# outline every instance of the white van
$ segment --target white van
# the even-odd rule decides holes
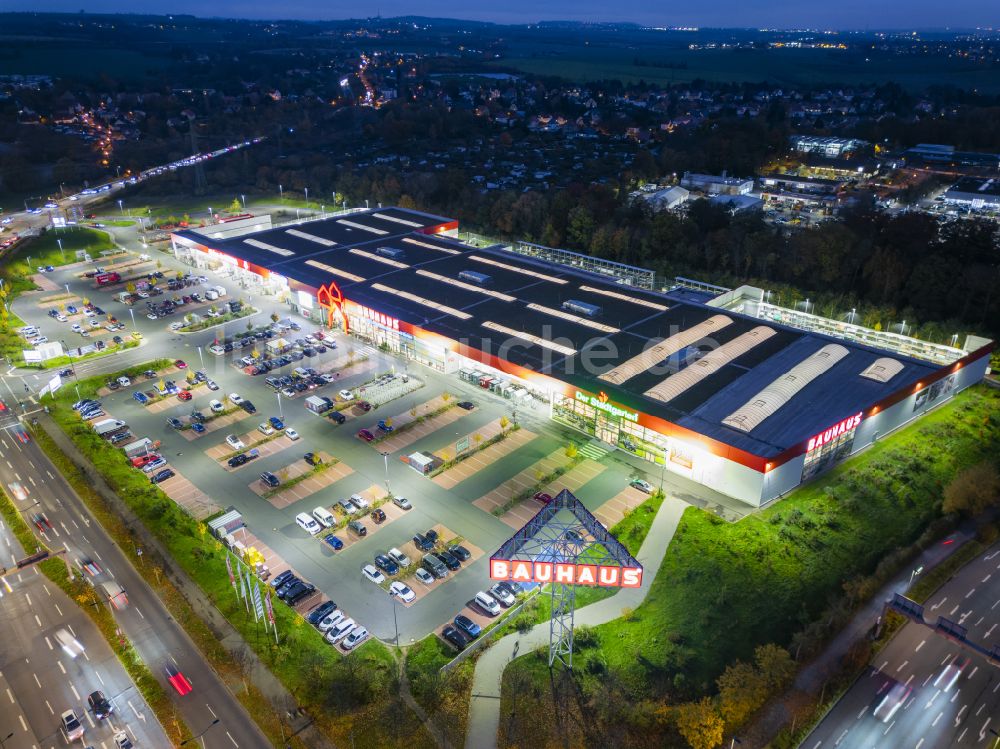
[[[213,287],[215,292],[221,297],[227,295],[226,289],[220,285],[218,285]]]
[[[481,591],[476,594],[474,599],[476,604],[482,609],[492,616],[498,616],[501,612],[501,608],[495,599],[487,593]]]
[[[66,654],[72,658],[76,658],[84,652],[84,647],[64,628],[60,628],[55,634],[55,638]]]
[[[298,525],[312,535],[316,535],[322,530],[322,526],[311,516],[308,514],[303,512],[298,514],[295,520]]]
[[[324,507],[317,507],[312,512],[312,516],[325,528],[333,527],[337,522],[335,517]]]
[[[204,296],[206,300],[213,301],[218,299],[218,294],[214,289],[210,289],[205,292]]]

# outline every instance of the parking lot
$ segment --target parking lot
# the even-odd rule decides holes
[[[171,315],[146,318],[144,297],[129,306],[117,300],[123,287],[95,288],[93,279],[83,276],[95,263],[44,274],[45,280],[82,303],[83,298],[127,326],[120,333],[141,335],[142,349],[75,366],[81,376],[163,356],[179,363],[154,377],[101,391],[104,416],[126,421],[132,438],[160,441],[158,452],[174,475],[160,482],[163,491],[201,519],[231,507],[241,512],[255,547],[264,550],[273,576],[289,568],[316,587],[317,593],[296,606],[302,612],[329,598],[380,640],[396,638],[393,609],[401,643],[438,631],[460,612],[484,624],[494,618],[472,600],[490,586],[485,558],[542,505],[529,498],[498,518],[492,510],[537,482],[539,475],[569,462],[564,451],[569,438],[585,440],[548,420],[547,406],[518,410],[519,430],[433,478],[419,475],[403,459],[416,452],[448,460],[459,442],[476,447],[501,431],[501,417],[512,418],[509,402],[454,377],[405,362],[336,331],[313,337],[318,328],[272,300],[250,296],[209,272],[189,285],[151,298],[187,296],[207,290],[222,285],[229,293],[213,304],[241,300],[261,311],[249,319],[258,336],[247,334],[247,319],[188,334],[169,329],[196,303],[183,304]],[[624,494],[632,469],[597,452],[578,463],[545,490],[568,486],[598,515],[615,521],[644,495]],[[341,523],[347,520],[340,501],[359,493],[386,515],[376,524],[367,509],[356,514],[367,530],[363,537],[349,528],[326,529],[313,536],[296,523],[296,516],[322,507]],[[414,574],[424,552],[415,548],[414,535],[437,530],[436,550],[457,541],[470,555],[443,578],[422,582]],[[37,326],[41,335],[73,344],[71,324],[48,316],[56,290],[19,298],[26,321]],[[362,568],[393,547],[414,563],[377,584],[362,575]],[[158,263],[138,263],[136,272],[158,267],[167,280],[183,269],[169,256],[157,254]],[[387,587],[399,579],[415,593],[410,603],[390,596]],[[323,416],[307,408],[312,398],[327,398],[334,407]],[[158,390],[162,381],[167,393],[142,404],[134,394]],[[390,493],[410,499],[413,508],[406,511],[387,499]],[[322,539],[332,531],[344,545],[337,551]],[[281,327],[263,334],[273,312],[281,319]],[[305,454],[321,457],[322,465],[308,464]],[[268,473],[279,483],[272,487],[259,478]],[[253,414],[230,396],[253,403]],[[247,454],[243,464],[230,466],[230,459]],[[371,443],[357,436],[362,429],[373,436]],[[33,390],[45,380],[24,380]],[[77,320],[95,318],[78,311]]]

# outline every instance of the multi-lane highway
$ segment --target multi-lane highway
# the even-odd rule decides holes
[[[1000,706],[1000,670],[981,657],[934,633],[930,628],[909,622],[801,745],[802,749],[906,749],[945,749],[951,747],[991,747],[998,737],[992,730],[1000,731],[997,711]],[[967,638],[990,649],[1000,641],[1000,546],[994,547],[964,568],[927,603],[923,618],[932,624],[941,616],[968,628]]]
[[[17,420],[7,410],[0,422],[0,477],[30,524],[33,513],[43,512],[53,528],[40,534],[51,548],[65,550],[67,558],[73,561],[90,557],[101,569],[94,582],[114,581],[125,588],[128,604],[113,613],[120,628],[177,704],[187,724],[195,733],[211,726],[203,738],[205,749],[241,749],[271,746],[243,708],[205,661],[187,636],[107,534],[33,441],[23,442],[14,436]],[[0,605],[7,609],[28,635],[36,613],[42,621],[34,638],[4,644],[5,664],[2,675],[9,683],[0,683],[0,705],[8,687],[23,711],[32,710],[40,719],[49,714],[47,698],[57,714],[66,708],[64,696],[46,686],[29,689],[35,682],[34,672],[42,684],[43,666],[16,660],[39,656],[50,664],[45,678],[52,678],[51,668],[56,668],[43,637],[57,623],[58,612],[53,608],[53,619],[42,620],[41,609],[47,605],[47,593],[41,589],[17,604],[32,609],[26,613],[10,604],[19,597],[9,593]],[[181,697],[166,681],[167,665],[176,666],[194,686],[193,692]],[[28,724],[46,747],[60,742],[46,738],[57,728],[58,714],[48,728]],[[76,689],[86,701],[82,689],[93,690],[88,676],[85,683],[64,685],[67,692]],[[106,691],[110,694],[130,694],[119,679]],[[135,721],[142,722],[128,706],[127,696],[123,707]],[[153,721],[150,712],[143,710],[147,725]],[[136,695],[132,697],[136,712],[140,712]],[[68,615],[67,606],[59,604],[62,612]],[[154,742],[149,746],[165,746],[163,742]]]

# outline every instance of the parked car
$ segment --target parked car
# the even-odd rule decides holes
[[[449,552],[445,550],[441,550],[435,554],[446,566],[450,571],[457,571],[461,566],[459,559]]]
[[[435,581],[434,575],[427,570],[421,567],[415,571],[415,577],[422,583],[429,586]]]
[[[258,426],[258,431],[267,436],[274,434],[274,430],[272,426],[266,422],[262,423]]]
[[[332,410],[327,413],[327,417],[331,420],[338,424],[342,424],[347,420],[343,413],[335,410]]]
[[[294,429],[290,428],[286,428],[284,431],[286,436],[293,441],[297,441],[300,437],[299,433]]]
[[[395,563],[401,567],[406,567],[410,566],[411,562],[410,558],[398,548],[392,547],[386,553],[387,556],[392,559]]]
[[[245,446],[243,442],[234,434],[229,434],[225,439],[226,443],[234,450],[242,450]]]
[[[367,528],[361,521],[357,520],[353,520],[349,522],[348,527],[349,528],[358,535],[363,537],[367,535]]]
[[[543,504],[548,504],[554,499],[550,494],[543,492],[538,492],[533,495],[534,500],[541,502]]]
[[[251,415],[257,412],[255,405],[251,401],[247,400],[243,400],[239,405],[245,412]]]
[[[465,636],[457,629],[451,625],[446,625],[443,629],[441,634],[444,639],[458,650],[463,650],[467,643]]]
[[[336,551],[343,549],[344,545],[343,541],[333,533],[325,535],[323,541],[328,544],[330,547]]]
[[[448,547],[448,551],[462,562],[468,561],[471,557],[471,552],[463,546],[457,544]]]
[[[323,463],[322,457],[312,452],[309,452],[304,455],[304,459],[307,464],[311,466],[317,466]]]
[[[221,413],[225,407],[220,401],[212,399],[209,404],[210,410],[214,413]]]
[[[369,443],[373,441],[375,437],[373,433],[367,429],[362,429],[357,432],[357,437],[362,440]]]
[[[479,636],[482,630],[480,626],[468,617],[464,615],[460,614],[453,619],[455,627],[472,639],[474,639]]]
[[[380,509],[373,509],[370,514],[371,519],[377,524],[380,524],[385,521],[387,517],[384,511]]]
[[[490,595],[483,591],[479,591],[474,598],[476,605],[486,613],[492,616],[498,616],[502,609],[495,599]]]
[[[171,469],[167,468],[162,470],[155,474],[150,479],[151,483],[157,484],[170,478],[174,476],[175,472]]]
[[[188,401],[192,400],[193,396],[191,392],[185,390],[181,390],[177,395],[178,399],[182,401]]]
[[[325,638],[328,643],[335,645],[350,633],[356,625],[356,622],[350,618],[342,619],[342,620],[327,631]]]
[[[412,540],[418,549],[422,551],[430,551],[434,546],[434,542],[427,538],[425,535],[419,533],[414,535]]]
[[[379,554],[374,557],[375,566],[389,575],[394,575],[398,573],[399,569],[399,565],[386,555],[382,554]]]
[[[249,461],[249,457],[244,453],[240,453],[230,458],[227,462],[229,467],[234,468],[244,465]]]
[[[368,632],[365,627],[358,625],[345,637],[342,644],[342,648],[347,651],[354,649],[358,645],[368,637]]]
[[[361,570],[364,577],[377,584],[385,583],[385,577],[373,564],[365,564]]]
[[[510,607],[516,603],[516,597],[510,589],[500,583],[497,583],[489,588],[489,594],[497,601],[506,607]]]
[[[406,497],[402,497],[393,496],[392,500],[395,505],[404,510],[408,510],[412,509],[412,505]]]
[[[645,493],[650,494],[654,491],[654,487],[647,481],[639,479],[635,479],[630,482],[630,486],[639,490]]]
[[[260,480],[268,486],[272,488],[275,488],[279,486],[281,482],[277,475],[269,471],[266,471],[260,474]]]
[[[416,595],[414,591],[406,585],[400,581],[393,581],[390,585],[389,590],[390,594],[398,598],[404,603],[409,603],[415,600]]]
[[[317,605],[307,613],[306,619],[309,623],[315,626],[329,614],[337,610],[337,605],[332,601],[327,601]]]

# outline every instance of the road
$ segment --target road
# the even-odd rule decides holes
[[[216,716],[222,720],[204,735],[204,749],[262,748],[271,746],[238,701],[204,660],[181,626],[174,621],[163,605],[44,454],[34,442],[23,444],[7,435],[2,437],[0,472],[4,484],[18,483],[24,491],[24,499],[15,498],[15,503],[30,521],[31,513],[44,512],[53,530],[41,534],[51,548],[65,548],[70,561],[90,556],[103,570],[95,579],[98,583],[108,580],[117,581],[127,591],[128,603],[125,609],[114,611],[117,622],[143,660],[174,700],[189,727],[196,733],[211,725]],[[195,687],[190,694],[180,697],[166,681],[165,668],[170,663],[176,665]],[[39,650],[38,645],[23,642],[9,651],[30,657]],[[24,689],[24,674],[20,674],[19,691]]]
[[[0,601],[0,627],[4,633],[0,644],[0,738],[13,734],[5,744],[6,749],[21,749],[62,743],[59,727],[59,716],[65,709],[73,709],[84,724],[86,743],[107,748],[115,731],[125,730],[138,746],[167,746],[168,740],[162,728],[94,623],[80,607],[39,572],[36,566],[9,576]],[[87,696],[98,688],[114,703],[114,714],[106,720],[97,720],[87,709]],[[27,556],[9,528],[0,522],[1,554],[6,564]],[[61,650],[55,639],[55,632],[65,627],[86,648],[83,655],[73,658]],[[20,444],[8,432],[0,436],[0,458],[7,460]],[[11,426],[9,416],[3,426]]]
[[[919,625],[908,623],[802,744],[802,749],[871,749],[877,747],[940,749],[951,747],[990,747],[997,738],[990,729],[1000,730],[997,711],[1000,706],[1000,671],[977,655]],[[925,607],[924,619],[933,623],[940,616],[968,627],[968,639],[992,649],[1000,638],[1000,544],[966,566],[933,597]],[[907,696],[897,711],[885,722],[872,715],[895,685]],[[953,687],[942,674],[949,665],[964,666]]]

